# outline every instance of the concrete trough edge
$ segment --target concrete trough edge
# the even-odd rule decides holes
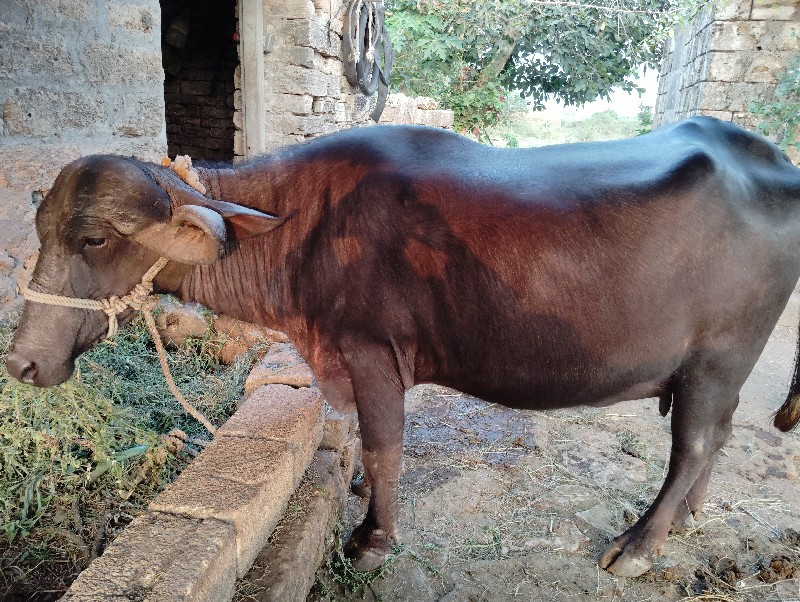
[[[226,425],[236,419],[237,432],[225,435],[225,424],[221,432],[193,463],[153,501],[149,510],[141,515],[94,561],[79,576],[62,599],[74,602],[129,599],[133,593],[138,600],[213,602],[233,599],[236,577],[243,577],[280,520],[287,505],[310,464],[319,467],[317,448],[323,437],[323,407],[319,391],[308,387],[297,387],[294,380],[287,386],[276,384],[261,387],[243,401]],[[196,491],[196,485],[221,481],[232,491],[231,500],[246,500],[246,510],[253,508],[253,500],[263,504],[265,499],[276,508],[261,508],[259,514],[270,518],[263,520],[240,520],[229,507],[215,508],[214,500],[192,495],[200,501],[186,503],[181,499],[183,491]],[[291,459],[288,478],[270,479],[269,473],[258,478],[241,449],[242,438],[250,438],[254,444],[253,458],[264,452],[264,442],[283,444]],[[286,407],[273,408],[273,413],[284,417],[275,432],[241,433],[242,425],[252,421],[263,429],[269,428],[256,415],[274,398]],[[336,465],[340,466],[344,454],[351,471],[355,452],[353,441],[348,441],[351,452],[322,452],[336,456]],[[338,431],[337,436],[352,439],[353,427]],[[330,487],[332,482],[338,483],[343,475],[340,467],[337,478],[326,480],[321,487]],[[343,417],[355,426],[355,417]],[[286,419],[286,415],[294,416],[296,424]],[[244,517],[252,516],[252,512],[239,512]],[[188,541],[186,550],[180,548],[184,540]],[[314,406],[303,406],[311,398]],[[243,488],[238,498],[235,493],[238,487]],[[230,473],[242,478],[230,479]],[[180,589],[170,586],[180,582]]]

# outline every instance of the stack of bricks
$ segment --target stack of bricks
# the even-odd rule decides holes
[[[266,147],[268,151],[279,147],[350,127],[372,123],[368,116],[375,101],[374,97],[365,97],[348,83],[344,73],[342,58],[342,35],[344,11],[341,0],[264,0],[265,63]],[[237,121],[241,122],[241,77],[238,69],[235,78],[237,91],[236,95]],[[235,145],[236,155],[244,155],[241,135],[237,134]]]
[[[703,114],[734,122],[755,131],[761,118],[749,112],[751,101],[772,102],[777,84],[792,58],[800,50],[796,34],[800,34],[800,8],[796,0],[721,0],[702,11],[666,45],[661,69],[654,122],[656,126],[675,122],[692,115]]]
[[[38,244],[32,223],[37,206],[65,164],[81,156],[101,152],[135,156],[156,161],[166,151],[160,39],[160,10],[158,0],[85,0],[70,2],[55,0],[2,0],[0,11],[0,162],[0,314],[5,314],[22,302],[15,294],[15,282],[23,267],[32,264]]]

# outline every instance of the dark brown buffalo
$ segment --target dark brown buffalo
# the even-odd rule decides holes
[[[201,172],[209,194],[202,197],[165,168],[120,157],[92,156],[66,166],[38,211],[36,225],[42,247],[31,286],[41,292],[97,299],[127,293],[161,254],[173,259],[155,281],[157,289],[243,319],[285,330],[311,366],[326,397],[337,408],[357,407],[363,441],[363,461],[372,492],[368,513],[348,547],[362,570],[381,563],[396,536],[398,477],[401,469],[405,390],[417,383],[435,382],[514,408],[549,409],[659,396],[663,415],[672,409],[672,449],[666,483],[648,511],[602,553],[599,564],[618,576],[644,573],[672,527],[701,508],[715,456],[729,434],[738,394],[800,276],[800,173],[771,143],[734,125],[707,118],[697,118],[630,140],[518,150],[491,149],[444,131],[413,127],[372,127],[333,135],[231,168]],[[103,337],[108,325],[102,312],[54,307],[28,302],[6,363],[11,374],[33,385],[52,386],[70,377],[76,357]],[[797,373],[776,427],[788,431],[800,418]],[[290,219],[284,220],[212,201],[212,197]]]

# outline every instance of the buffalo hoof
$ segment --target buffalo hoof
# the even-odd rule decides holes
[[[354,558],[351,558],[351,564],[354,570],[361,572],[371,572],[377,570],[385,563],[388,558],[389,554],[368,549],[363,551],[359,551]]]
[[[601,556],[599,563],[600,567],[606,570],[617,577],[637,577],[647,572],[652,566],[652,562],[649,556],[638,554],[632,550],[628,550],[624,544],[615,540],[606,549]]]
[[[392,550],[392,542],[381,529],[369,530],[362,525],[356,528],[344,548],[345,556],[350,559],[354,569],[361,572],[371,572],[381,567],[388,558]]]

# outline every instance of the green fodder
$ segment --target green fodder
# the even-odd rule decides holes
[[[103,343],[79,358],[74,376],[63,385],[43,390],[19,383],[0,369],[0,593],[24,579],[33,567],[47,561],[46,548],[57,549],[56,541],[78,550],[71,560],[83,565],[99,553],[107,538],[127,522],[187,464],[209,437],[204,428],[185,413],[168,389],[150,336],[142,319],[137,317],[111,341]],[[211,333],[167,350],[173,376],[189,402],[199,408],[213,424],[220,424],[234,411],[254,356],[251,352],[229,367],[221,366],[217,355],[224,341]],[[0,353],[6,355],[13,331],[0,328]],[[182,431],[183,444],[161,436],[176,429]]]

